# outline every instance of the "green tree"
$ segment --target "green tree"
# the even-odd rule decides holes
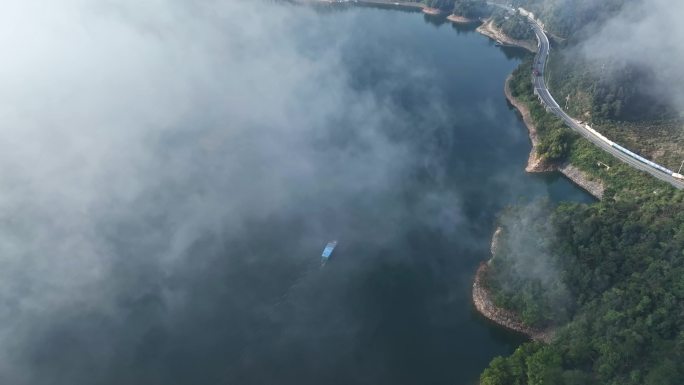
[[[512,385],[511,379],[511,374],[508,367],[507,361],[502,357],[497,357],[492,361],[487,369],[482,373],[480,381],[480,385]]]

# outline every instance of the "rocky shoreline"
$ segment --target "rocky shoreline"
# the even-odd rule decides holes
[[[537,45],[529,41],[524,41],[511,38],[502,31],[495,26],[492,19],[488,19],[480,26],[475,30],[484,35],[502,43],[523,48],[533,53],[537,53]]]
[[[452,14],[447,17],[447,20],[457,24],[472,24],[480,22],[478,21],[480,20],[474,19],[472,19],[457,15],[453,14]]]
[[[500,237],[502,233],[503,229],[501,226],[498,226],[492,237],[490,248],[490,252],[493,260],[495,255],[497,255],[499,249],[500,243]]]
[[[472,289],[472,301],[478,312],[486,318],[500,326],[525,335],[535,341],[550,343],[554,337],[554,329],[538,329],[524,324],[521,319],[515,312],[495,306],[491,293],[487,287],[486,280],[491,261],[496,257],[500,244],[500,237],[503,230],[500,226],[493,235],[490,248],[492,257],[489,261],[481,263],[476,272]],[[530,110],[524,103],[513,96],[510,89],[510,82],[513,75],[509,75],[505,82],[504,91],[506,97],[510,104],[514,106],[521,116],[527,128],[532,146],[525,171],[532,173],[536,173],[557,171],[588,192],[599,200],[603,198],[605,187],[602,182],[590,178],[588,174],[568,163],[560,165],[551,164],[538,155],[537,151],[539,140],[537,128],[532,119]],[[478,28],[479,32],[496,39],[527,48],[508,38],[502,39],[500,34],[489,35],[483,26],[492,24],[488,22]]]
[[[510,330],[526,335],[533,340],[548,343],[554,338],[554,329],[540,329],[531,327],[524,324],[516,313],[496,306],[493,301],[492,296],[486,285],[486,279],[491,260],[490,261],[481,263],[475,275],[472,291],[472,297],[473,303],[478,312],[491,321]],[[503,229],[500,226],[493,235],[491,245],[491,249],[493,253],[492,260],[499,245],[499,239]]]
[[[557,167],[557,170],[578,186],[599,200],[602,200],[605,192],[605,185],[601,180],[593,179],[590,175],[569,163],[565,163]]]
[[[491,294],[484,283],[485,278],[487,274],[489,266],[488,262],[482,262],[477,271],[473,284],[473,302],[478,312],[491,321],[510,330],[523,334],[535,341],[549,343],[553,340],[554,334],[553,330],[545,330],[533,328],[526,325],[521,321],[519,316],[511,311],[497,307],[493,302],[491,298]]]
[[[554,166],[545,162],[545,160],[539,156],[537,150],[539,142],[537,128],[532,119],[530,110],[524,103],[513,96],[509,86],[513,75],[509,75],[505,81],[504,90],[505,95],[510,104],[513,105],[520,114],[527,128],[532,147],[525,170],[530,173],[547,172],[554,171]]]
[[[433,16],[439,16],[443,13],[442,12],[440,9],[428,7],[424,7],[422,10],[422,12],[428,15]]]
[[[531,173],[540,173],[558,171],[578,186],[583,189],[596,198],[602,200],[605,190],[605,185],[599,180],[591,178],[590,175],[569,163],[565,163],[560,165],[549,163],[539,156],[537,150],[539,140],[538,135],[537,128],[532,120],[529,108],[522,102],[514,97],[510,90],[510,83],[512,76],[509,75],[505,82],[504,91],[506,97],[510,104],[514,106],[521,115],[528,131],[532,146],[525,171]]]
[[[535,341],[549,343],[553,340],[555,332],[553,328],[545,329],[538,329],[524,324],[521,319],[515,312],[495,306],[492,296],[486,284],[486,279],[491,262],[496,256],[500,246],[500,239],[503,229],[499,226],[494,233],[491,242],[490,249],[492,257],[489,261],[481,263],[476,272],[472,289],[472,301],[478,312],[486,318],[500,326],[525,335]],[[505,82],[504,91],[507,99],[520,113],[527,128],[532,146],[526,169],[527,172],[534,173],[557,171],[591,194],[599,200],[603,198],[605,187],[602,182],[590,178],[588,174],[568,163],[560,165],[550,164],[537,154],[537,148],[539,140],[536,126],[532,120],[530,110],[524,103],[513,96],[510,89],[510,82],[513,75],[509,75]]]

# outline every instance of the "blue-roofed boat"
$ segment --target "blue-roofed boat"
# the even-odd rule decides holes
[[[327,262],[332,254],[334,250],[337,245],[337,241],[332,241],[327,244],[322,253],[321,258],[321,265],[324,266]]]

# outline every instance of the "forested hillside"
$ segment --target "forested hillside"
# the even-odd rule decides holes
[[[488,16],[490,12],[490,8],[485,0],[456,0],[453,9],[453,13],[464,17],[474,19]]]
[[[423,0],[422,2],[428,6],[434,8],[440,9],[446,11],[450,11],[452,10],[454,6],[455,0]]]
[[[490,8],[485,0],[423,0],[423,3],[430,7],[436,8],[468,18],[475,19],[488,16],[490,12]]]
[[[546,272],[553,277],[559,271],[558,281],[546,282],[544,275],[522,274],[514,268],[521,260],[519,239],[504,236],[502,250],[492,263],[493,286],[502,304],[520,311],[528,322],[564,324],[567,319],[572,320],[559,331],[558,338],[548,346],[533,344],[523,345],[512,357],[495,359],[482,376],[482,385],[638,385],[680,385],[684,375],[684,193],[668,189],[659,194],[624,196],[618,201],[610,200],[593,205],[566,204],[556,208],[535,209],[532,216],[521,207],[505,214],[504,224],[534,223],[524,251],[533,255],[546,255],[536,259],[538,263],[547,263],[558,269]],[[553,234],[541,241],[533,236],[553,228]],[[505,281],[496,281],[496,277],[506,277]],[[516,232],[509,227],[503,231]]]
[[[563,39],[583,39],[582,33],[593,28],[609,19],[618,13],[624,7],[638,0],[603,0],[599,1],[593,0],[511,0],[509,3],[516,7],[523,7],[535,13],[537,17],[543,20],[548,30],[553,34]]]
[[[586,0],[514,0],[512,4],[531,10],[543,22],[550,33],[556,37],[555,45],[560,48],[552,59],[549,75],[549,85],[554,92],[565,97],[571,96],[567,107],[591,120],[621,120],[634,121],[669,118],[676,114],[666,103],[651,92],[650,87],[653,83],[653,74],[646,69],[627,65],[619,60],[609,60],[593,61],[587,59],[580,51],[580,46],[594,32],[624,8],[629,6],[637,0],[608,0],[604,1]]]
[[[577,116],[582,116],[596,122],[611,120],[640,121],[654,119],[672,119],[677,117],[675,111],[666,102],[650,91],[654,82],[654,74],[645,69],[632,66],[624,66],[619,63],[606,61],[593,63],[583,59],[570,48],[565,50],[559,50],[549,63],[549,85],[556,95],[569,97],[568,110]]]
[[[529,80],[531,58],[517,69],[510,84],[512,94],[528,106],[539,133],[538,153],[547,161],[553,163],[570,162],[592,177],[602,179],[607,187],[603,201],[592,205],[565,204],[555,208],[541,201],[531,207],[513,207],[503,213],[500,222],[504,229],[485,281],[498,306],[515,311],[530,326],[557,329],[557,336],[551,344],[529,343],[521,346],[512,356],[495,358],[481,376],[481,385],[684,385],[684,194],[615,160],[569,130],[537,102]],[[544,23],[552,38],[553,49],[547,73],[550,89],[560,104],[573,115],[590,123],[610,137],[632,149],[675,169],[684,155],[684,136],[680,114],[672,101],[653,91],[657,75],[652,69],[618,57],[604,56],[598,59],[587,52],[587,43],[604,24],[641,0],[512,0],[510,4],[530,10]],[[524,17],[499,10],[489,10],[495,25],[516,39],[534,39]],[[466,9],[475,2],[433,0],[425,3],[468,17]]]
[[[497,305],[516,311],[529,325],[557,328],[557,337],[551,344],[530,343],[523,345],[512,356],[495,358],[481,377],[481,385],[678,385],[684,383],[684,194],[615,160],[569,130],[556,118],[544,110],[534,96],[529,77],[531,58],[515,71],[510,85],[513,95],[528,106],[539,134],[538,153],[550,162],[570,162],[592,177],[602,179],[607,187],[603,201],[590,205],[568,203],[555,208],[541,201],[529,207],[513,207],[503,213],[500,222],[504,230],[486,279]],[[610,136],[637,150],[643,150],[674,162],[675,155],[683,150],[676,142],[681,126],[667,103],[644,91],[653,74],[641,68],[607,62],[597,65],[576,54],[586,29],[556,22],[547,14],[558,34],[564,33],[567,40],[556,40],[548,71],[552,91],[559,102],[575,116],[592,122]],[[560,12],[573,3],[572,16],[594,24],[630,1],[605,2],[605,9],[580,1],[529,0],[518,3],[537,12],[545,22],[545,12]],[[592,8],[596,14],[586,14]]]
[[[546,73],[549,88],[556,99],[571,115],[588,122],[612,139],[649,158],[672,168],[677,168],[684,156],[684,114],[681,103],[672,98],[672,92],[668,87],[678,87],[678,83],[663,83],[664,76],[643,60],[631,60],[623,55],[613,55],[604,53],[608,47],[592,44],[595,34],[619,15],[634,9],[648,9],[641,0],[512,0],[512,5],[530,10],[544,23],[551,36],[553,50]],[[510,28],[512,18],[505,20],[495,14],[495,21],[506,33],[517,34],[521,29]],[[676,59],[668,56],[669,52],[665,50],[654,61],[666,61]],[[666,75],[677,77],[677,71]]]
[[[501,9],[495,9],[491,16],[494,23],[502,32],[516,40],[536,40],[535,36],[529,25],[527,18],[518,12],[512,14]]]
[[[591,60],[580,52],[582,44],[600,27],[625,8],[633,6],[638,0],[514,0],[509,3],[516,8],[522,7],[535,13],[555,39],[554,44],[558,49],[552,57],[548,73],[550,87],[559,98],[565,98],[567,108],[575,115],[596,123],[619,121],[635,122],[656,120],[660,121],[678,119],[679,114],[668,101],[653,91],[654,73],[647,68],[629,65],[618,59]],[[500,9],[487,7],[485,0],[423,0],[427,5],[470,18],[491,16],[495,25],[508,35],[518,40],[534,40],[534,34],[530,29],[525,18],[518,14],[511,14]]]

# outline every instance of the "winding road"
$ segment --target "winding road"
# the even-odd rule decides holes
[[[587,129],[578,121],[569,116],[558,104],[553,97],[546,85],[545,78],[545,72],[550,50],[550,43],[548,38],[541,25],[535,20],[528,18],[538,40],[538,51],[534,63],[534,68],[539,72],[539,76],[533,75],[533,82],[536,94],[547,109],[552,113],[564,121],[566,125],[603,150],[623,162],[639,170],[644,171],[661,180],[670,184],[676,188],[680,189],[684,189],[684,181],[673,177],[623,153],[615,148]]]

